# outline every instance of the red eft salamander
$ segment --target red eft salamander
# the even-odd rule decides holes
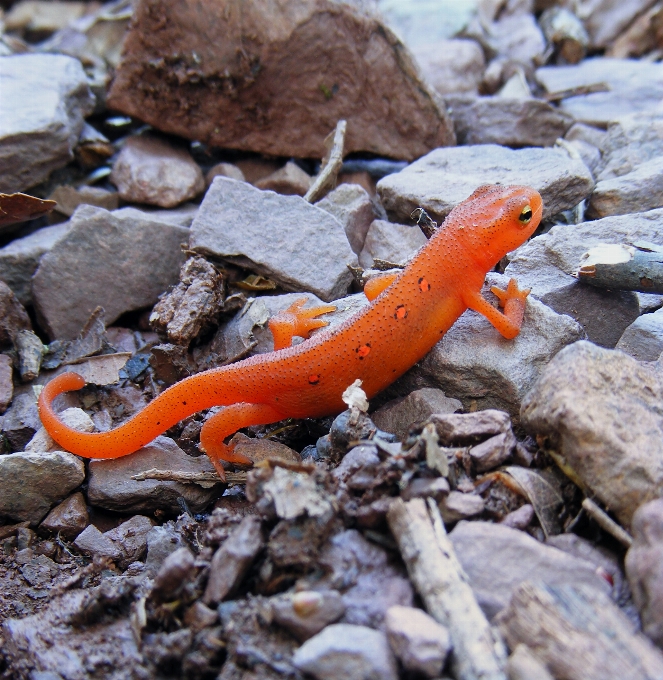
[[[327,324],[316,317],[335,309],[329,306],[303,309],[304,299],[269,320],[275,343],[275,352],[257,355],[230,365],[201,372],[168,388],[131,419],[111,431],[100,433],[80,433],[61,423],[51,405],[58,394],[85,386],[82,376],[69,372],[57,376],[44,387],[39,398],[39,414],[48,433],[63,449],[88,458],[113,458],[131,454],[187,416],[214,406],[227,406],[206,421],[201,432],[201,445],[224,480],[222,460],[246,464],[251,462],[224,443],[224,439],[244,426],[273,423],[288,418],[320,417],[344,410],[341,394],[358,378],[369,398],[388,386],[425,355],[468,307],[484,315],[505,338],[514,338],[520,331],[528,291],[520,291],[512,278],[505,292],[493,287],[504,313],[482,298],[481,291],[485,276],[505,254],[524,243],[536,229],[542,215],[542,199],[536,190],[521,186],[483,186],[450,212],[443,225],[400,273],[383,275],[368,282],[365,293],[372,303],[329,332],[321,332],[299,345],[290,346],[293,335],[307,336],[311,330]]]

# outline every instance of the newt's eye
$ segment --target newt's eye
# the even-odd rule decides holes
[[[531,221],[533,214],[532,209],[530,205],[526,205],[522,210],[518,218],[519,222],[523,225],[527,225]]]

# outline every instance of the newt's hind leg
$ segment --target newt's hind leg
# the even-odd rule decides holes
[[[283,415],[271,406],[263,404],[239,403],[224,408],[207,419],[201,430],[200,448],[207,454],[222,480],[225,480],[225,473],[221,461],[248,465],[252,465],[252,460],[242,455],[234,452],[232,447],[224,444],[224,439],[243,427],[251,425],[259,425],[272,423],[284,419]]]
[[[279,312],[269,320],[268,325],[274,340],[274,351],[290,347],[294,335],[307,338],[312,330],[326,326],[328,322],[314,317],[335,311],[337,307],[329,305],[321,305],[304,309],[303,307],[308,298],[299,298],[288,308]]]

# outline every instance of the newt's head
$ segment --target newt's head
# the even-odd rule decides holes
[[[456,233],[458,240],[472,255],[475,260],[490,269],[509,252],[523,244],[535,231],[541,219],[543,203],[540,194],[530,187],[518,186],[487,185],[480,187],[466,200],[455,208],[449,215],[445,224]]]

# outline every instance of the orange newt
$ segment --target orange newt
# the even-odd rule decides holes
[[[223,442],[230,435],[245,426],[270,423],[289,418],[319,417],[340,412],[345,408],[340,395],[358,378],[369,398],[388,386],[425,355],[468,307],[484,315],[505,338],[513,338],[520,332],[527,294],[511,279],[506,290],[493,288],[503,312],[482,297],[481,290],[485,276],[506,253],[523,244],[535,230],[542,215],[542,199],[536,190],[520,186],[483,186],[450,212],[445,222],[401,272],[384,274],[366,283],[365,294],[372,303],[329,332],[322,332],[296,346],[290,346],[294,335],[305,337],[314,329],[327,324],[316,317],[334,310],[331,305],[304,309],[305,299],[301,299],[269,321],[274,338],[275,351],[193,375],[166,389],[140,412],[115,429],[102,433],[80,433],[61,423],[51,405],[58,394],[84,387],[84,378],[72,372],[59,375],[45,386],[39,398],[39,413],[44,426],[55,441],[66,450],[88,458],[113,458],[131,454],[183,419],[197,412],[217,405],[226,407],[207,419],[201,431],[201,449],[207,453],[222,479],[226,479],[221,462],[252,463]]]

